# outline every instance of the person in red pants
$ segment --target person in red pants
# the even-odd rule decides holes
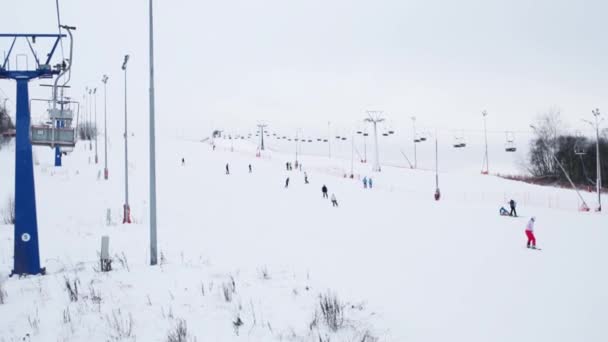
[[[534,229],[535,217],[531,217],[531,218],[526,226],[525,232],[527,237],[527,247],[530,248],[536,248],[536,240],[534,234]]]

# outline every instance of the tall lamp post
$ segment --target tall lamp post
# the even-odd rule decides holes
[[[98,140],[97,135],[98,137],[97,124],[97,103],[96,101],[97,97],[96,93],[97,89],[96,86],[93,91],[94,99],[94,125],[95,145],[95,164],[98,164]]]
[[[382,116],[384,111],[367,111],[368,117],[364,119],[365,122],[369,122],[373,124],[374,129],[375,151],[375,158],[374,162],[373,171],[380,172],[381,168],[379,158],[378,134],[377,129],[377,124],[386,120]]]
[[[107,75],[103,75],[102,80],[103,85],[104,83],[104,179],[108,181],[109,173],[108,167],[107,148],[107,83],[108,79],[109,79]]]
[[[154,80],[154,56],[153,33],[153,1],[149,0],[149,44],[150,84],[150,95],[149,93],[150,111],[149,115],[150,125],[149,131],[150,139],[150,195],[150,261],[151,265],[157,265],[157,238],[156,187],[156,174],[155,151],[155,103]]]
[[[601,162],[599,144],[599,126],[603,119],[604,118],[600,119],[600,112],[597,108],[592,111],[595,121],[593,122],[587,120],[583,120],[588,123],[594,127],[596,131],[596,177],[597,175],[596,182],[596,186],[598,198],[598,206],[595,211],[601,212],[601,190],[602,186],[601,171]]]
[[[489,166],[488,151],[487,130],[486,121],[487,115],[487,111],[483,110],[482,114],[484,121],[484,127],[485,147],[485,151],[484,160],[482,165],[482,169],[481,173],[486,175],[489,174]]]
[[[417,167],[417,148],[416,144],[418,139],[417,139],[415,122],[417,117],[413,116],[410,118],[412,119],[413,129],[413,137],[414,155],[414,169],[418,168]]]
[[[124,87],[125,95],[124,93],[125,113],[124,117],[125,119],[124,131],[125,161],[125,202],[123,206],[123,224],[127,223],[131,223],[131,219],[129,202],[128,191],[128,137],[127,104],[127,65],[129,58],[128,53],[124,58],[122,66],[122,70],[124,71]]]
[[[92,150],[92,139],[91,135],[93,129],[91,121],[92,121],[93,112],[92,108],[93,106],[93,102],[92,98],[93,90],[92,88],[89,88],[88,95],[89,95],[88,99],[88,103],[89,107],[88,113],[89,121],[88,119],[89,125],[88,133],[89,145],[89,150]]]

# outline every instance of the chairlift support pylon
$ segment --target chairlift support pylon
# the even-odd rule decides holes
[[[45,273],[45,269],[40,267],[40,262],[36,204],[34,172],[32,153],[32,145],[30,139],[30,126],[31,118],[29,104],[29,82],[34,79],[41,78],[51,78],[58,75],[63,71],[61,64],[53,69],[50,64],[56,49],[61,39],[67,36],[63,34],[27,34],[0,34],[0,38],[12,38],[12,44],[3,61],[0,65],[0,79],[11,79],[16,81],[17,94],[16,107],[16,139],[15,158],[16,162],[15,183],[15,214],[14,237],[14,267],[10,275],[35,274]],[[34,57],[36,64],[34,69],[10,69],[8,63],[12,55],[15,42],[19,39],[26,40]],[[49,38],[54,40],[52,49],[46,56],[46,60],[40,60],[31,45],[37,38]]]

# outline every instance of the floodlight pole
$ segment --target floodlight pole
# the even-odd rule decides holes
[[[330,160],[331,158],[331,130],[330,126],[331,124],[329,120],[328,122],[328,156]]]
[[[95,144],[95,164],[98,164],[98,144],[97,119],[97,100],[96,102],[97,97],[96,93],[97,89],[96,86],[93,91],[94,99],[94,124]]]
[[[378,134],[377,129],[377,124],[384,121],[385,119],[381,117],[383,115],[383,111],[366,111],[369,117],[363,120],[372,123],[374,128],[375,151],[375,159],[373,169],[373,171],[380,172],[381,168],[379,158]]]
[[[102,81],[104,85],[104,179],[108,181],[109,173],[108,167],[107,148],[107,85],[108,77],[109,76],[105,75],[102,77]]]
[[[434,197],[437,202],[440,198],[439,180],[438,171],[438,136],[437,129],[435,129],[435,160],[435,171],[436,189]]]
[[[154,62],[153,17],[153,1],[149,0],[149,53],[150,75],[150,92],[149,96],[150,108],[150,164],[150,265],[157,265],[157,211],[156,184],[155,141],[155,102],[154,79]]]
[[[92,150],[92,145],[91,132],[93,128],[91,123],[93,115],[93,102],[92,97],[93,89],[89,89],[89,93],[88,91],[89,97],[88,103],[89,105],[89,109],[88,113],[89,119],[89,130],[88,134],[89,142],[89,150]]]
[[[488,150],[487,131],[487,127],[486,123],[487,119],[486,120],[488,112],[484,110],[482,114],[484,121],[484,128],[485,146],[485,150],[484,163],[485,165],[482,165],[482,174],[489,174],[489,167]],[[484,166],[485,166],[485,172],[484,170]]]
[[[129,55],[125,55],[123,64],[122,69],[124,72],[124,92],[125,114],[124,116],[125,120],[124,131],[125,153],[125,202],[123,206],[123,224],[127,223],[131,223],[131,219],[129,202],[128,191],[128,132],[127,109],[127,63],[129,59]]]
[[[410,118],[412,119],[413,129],[413,138],[414,156],[414,169],[418,168],[417,167],[417,158],[416,133],[416,128],[415,124],[416,118],[417,117],[413,116]]]
[[[591,112],[595,119],[595,125],[588,121],[587,122],[595,126],[596,132],[596,177],[597,175],[596,182],[596,186],[598,198],[598,206],[596,211],[601,212],[601,191],[602,187],[601,168],[601,162],[599,144],[599,126],[601,121],[599,117],[600,117],[600,112],[597,108]]]

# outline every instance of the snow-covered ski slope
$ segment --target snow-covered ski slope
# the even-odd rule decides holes
[[[608,226],[605,214],[577,212],[578,200],[571,190],[546,188],[476,174],[441,173],[442,201],[433,201],[434,172],[385,167],[380,174],[369,172],[370,164],[355,164],[356,177],[372,176],[375,188],[364,190],[360,180],[343,179],[344,170],[350,171],[350,161],[300,155],[303,171],[285,171],[285,162],[294,160],[294,155],[269,150],[256,159],[254,143],[237,141],[231,153],[229,141],[218,140],[215,152],[208,143],[171,138],[159,138],[158,176],[159,244],[163,266],[148,268],[148,189],[147,139],[131,137],[130,196],[135,225],[120,225],[123,198],[122,143],[118,138],[110,147],[110,181],[102,180],[103,163],[94,166],[87,142],[79,142],[76,151],[64,159],[64,168],[52,168],[52,150],[35,148],[38,215],[42,265],[47,267],[48,275],[20,279],[7,277],[12,267],[12,226],[0,225],[0,278],[7,296],[0,308],[0,341],[19,341],[29,333],[31,341],[164,341],[180,318],[186,322],[190,336],[200,341],[320,341],[373,341],[365,333],[382,341],[608,341],[608,274],[604,271],[608,253]],[[321,321],[314,326],[314,313],[319,311],[319,295],[332,291],[345,305],[346,325],[334,334]],[[1,149],[0,199],[4,202],[13,187],[13,147]],[[114,271],[107,273],[96,272],[101,235],[109,235]],[[537,216],[536,235],[541,251],[526,250],[524,228],[529,216]],[[512,197],[518,202],[520,218],[500,217],[497,210]],[[79,280],[79,300],[71,303],[64,282]],[[340,208],[334,208],[320,195],[323,183],[336,195]],[[114,225],[106,226],[106,212],[109,207]],[[131,338],[123,336],[132,319]],[[225,163],[229,163],[231,175],[225,175]],[[224,288],[234,296],[227,302]],[[290,187],[284,188],[285,178],[290,176]],[[311,184],[303,184],[306,170]],[[586,199],[593,204],[593,194],[586,194]],[[234,326],[239,317],[243,325]]]

